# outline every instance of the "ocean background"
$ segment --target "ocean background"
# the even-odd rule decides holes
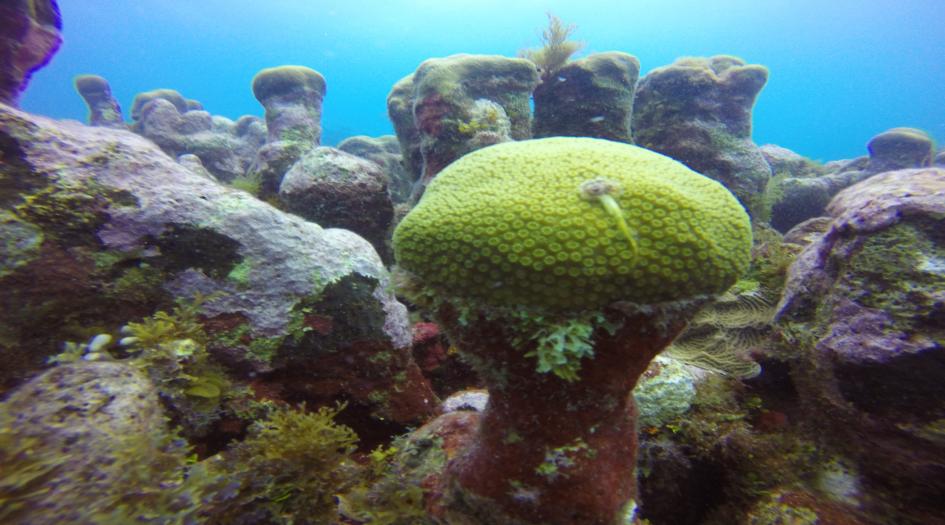
[[[306,65],[324,74],[328,85],[323,118],[323,144],[331,145],[353,134],[379,135],[393,133],[386,112],[386,97],[392,85],[428,58],[460,53],[515,55],[520,49],[538,46],[548,11],[579,27],[573,37],[588,44],[581,54],[619,49],[641,59],[641,75],[682,56],[735,55],[770,68],[770,80],[758,99],[754,114],[754,139],[757,144],[775,143],[821,161],[864,155],[869,138],[890,127],[909,126],[928,130],[940,144],[945,143],[945,0],[634,0],[612,1],[467,0],[331,1],[281,0],[62,0],[64,46],[49,66],[36,74],[21,102],[26,110],[59,118],[86,120],[86,107],[71,85],[73,76],[90,72],[107,78],[127,117],[135,93],[169,87],[201,102],[210,113],[234,118],[264,113],[249,89],[253,75],[263,68],[288,64]]]

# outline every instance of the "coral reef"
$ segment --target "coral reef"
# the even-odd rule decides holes
[[[61,34],[62,22],[57,0],[9,0],[0,5],[0,103],[15,105],[21,92],[25,89],[33,72],[45,66],[52,57],[57,52],[62,40]]]
[[[584,136],[633,143],[631,128],[634,95],[640,67],[638,59],[631,55],[619,52],[593,54],[558,68],[554,74],[545,79],[534,91],[534,110],[533,133],[535,138],[555,136]]]
[[[501,144],[467,155],[442,172],[393,235],[397,261],[421,283],[418,299],[427,304],[488,385],[490,398],[475,435],[466,434],[466,445],[450,462],[440,481],[444,496],[430,510],[445,521],[476,520],[480,522],[568,524],[622,522],[634,496],[635,408],[628,394],[653,357],[672,340],[705,297],[726,290],[748,266],[751,235],[747,217],[733,196],[718,184],[666,158],[629,145],[596,139],[556,138]],[[675,266],[663,254],[686,250],[703,262],[697,273]],[[550,259],[521,260],[539,249],[548,251]],[[580,233],[585,249],[567,239]],[[638,278],[623,278],[638,271]]]
[[[426,60],[391,88],[386,109],[398,136],[352,136],[334,148],[320,147],[324,77],[303,65],[263,69],[251,86],[266,115],[230,121],[167,88],[138,94],[126,122],[105,78],[76,76],[74,86],[89,107],[89,126],[30,115],[13,107],[33,72],[47,62],[59,46],[61,21],[55,0],[9,0],[0,7],[0,413],[0,523],[323,524],[423,525],[436,523],[541,525],[929,524],[942,522],[945,487],[945,234],[945,156],[922,129],[892,128],[870,139],[867,156],[821,164],[782,147],[751,142],[751,112],[769,73],[736,57],[682,58],[639,79],[639,61],[616,50],[571,60],[584,44],[569,40],[575,29],[549,13],[540,46],[519,56],[456,55]]]
[[[761,194],[771,175],[771,170],[758,148],[751,140],[751,113],[756,97],[767,81],[768,69],[758,65],[749,65],[739,58],[728,56],[715,56],[708,58],[682,58],[670,65],[652,70],[639,82],[633,110],[634,138],[637,144],[672,157],[698,172],[719,181],[733,192],[754,216],[756,212],[754,204],[755,196]]]
[[[112,96],[111,89],[106,79],[96,75],[79,75],[74,80],[75,89],[85,101],[89,109],[88,124],[94,126],[100,126],[118,128],[124,128],[125,125],[119,103]]]

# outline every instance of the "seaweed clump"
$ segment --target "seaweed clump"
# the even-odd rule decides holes
[[[540,72],[542,81],[546,80],[567,63],[571,57],[585,46],[583,42],[568,40],[577,28],[575,24],[564,24],[561,19],[549,12],[547,13],[548,25],[541,34],[542,47],[535,49],[527,49],[519,52],[519,56],[532,62]]]
[[[351,458],[357,447],[358,438],[353,429],[335,422],[335,418],[346,406],[323,407],[314,412],[306,411],[304,405],[298,409],[272,406],[269,416],[250,427],[248,438],[212,460],[211,471],[231,480],[230,490],[218,493],[217,501],[206,509],[210,524],[245,524],[258,523],[295,525],[333,523],[337,517],[335,495],[354,486],[363,469]]]
[[[207,298],[197,297],[190,301],[180,301],[171,312],[160,311],[137,322],[130,322],[121,328],[122,338],[114,346],[110,334],[99,334],[84,344],[65,342],[63,352],[48,359],[52,363],[66,363],[80,361],[119,360],[128,363],[146,374],[157,389],[174,422],[182,427],[183,434],[190,440],[208,435],[215,423],[234,408],[227,405],[235,405],[237,400],[250,397],[248,389],[238,387],[231,381],[222,367],[211,359],[206,347],[208,338],[199,319],[200,307]]]
[[[371,452],[361,482],[347,493],[339,496],[339,511],[343,517],[372,525],[431,525],[435,523],[426,510],[425,488],[429,488],[429,480],[435,478],[445,466],[447,459],[443,438],[429,428],[424,428],[415,433],[398,437],[387,447],[381,446]]]

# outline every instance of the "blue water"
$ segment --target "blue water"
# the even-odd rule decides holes
[[[945,0],[625,0],[621,1],[455,0],[351,0],[347,1],[263,0],[62,0],[65,44],[50,66],[38,73],[21,103],[28,110],[57,117],[85,120],[85,106],[70,84],[74,75],[91,72],[106,77],[126,112],[135,93],[164,86],[202,102],[209,112],[230,117],[263,113],[248,87],[254,74],[262,68],[285,64],[302,64],[320,71],[329,83],[323,118],[325,144],[332,144],[349,135],[392,133],[384,102],[392,83],[412,72],[423,59],[462,52],[513,55],[521,48],[535,46],[548,10],[579,27],[575,37],[588,43],[584,53],[618,49],[638,56],[644,72],[687,55],[733,54],[770,68],[770,79],[756,106],[754,138],[758,144],[776,143],[822,161],[864,155],[866,140],[891,126],[924,128],[945,143]]]

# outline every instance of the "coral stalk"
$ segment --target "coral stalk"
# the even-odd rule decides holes
[[[482,366],[491,397],[472,445],[449,464],[447,471],[448,510],[443,511],[449,522],[489,523],[539,523],[551,525],[610,524],[622,522],[626,507],[635,497],[636,411],[631,391],[653,357],[663,349],[686,323],[677,319],[668,328],[651,316],[607,312],[612,321],[622,322],[622,327],[613,334],[599,328],[595,333],[594,359],[583,360],[579,380],[570,383],[552,374],[534,374],[535,363],[522,348],[514,346],[500,322],[481,319],[462,325],[441,310],[440,320],[474,361]]]

